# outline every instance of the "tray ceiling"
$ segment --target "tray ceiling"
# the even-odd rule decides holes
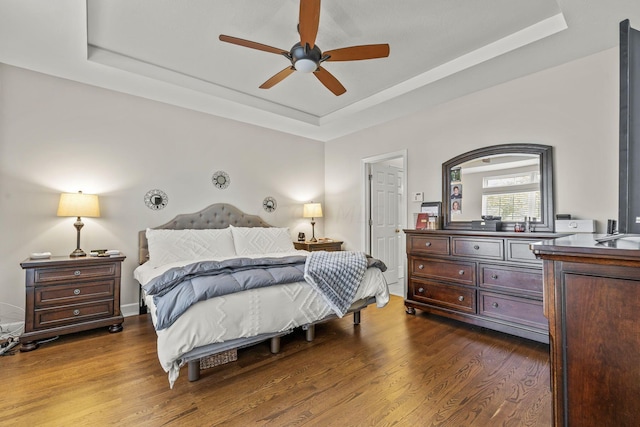
[[[354,1],[323,0],[316,43],[324,50],[364,44],[389,43],[389,58],[360,61],[326,62],[322,65],[340,81],[348,91],[337,98],[310,74],[295,73],[269,90],[258,89],[264,81],[290,64],[285,57],[218,41],[221,33],[288,50],[300,39],[297,30],[299,0],[248,1],[99,0],[24,0],[20,2],[0,1],[0,58],[2,62],[58,76],[318,140],[330,140],[447,100],[617,45],[618,21],[629,18],[640,26],[640,5],[628,1],[587,2],[576,0],[508,0],[454,1],[450,0]]]

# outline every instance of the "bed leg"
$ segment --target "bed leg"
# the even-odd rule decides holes
[[[359,325],[361,321],[361,312],[360,310],[353,312],[353,321],[354,325]]]
[[[281,341],[280,336],[275,336],[277,337],[272,337],[270,340],[270,350],[272,354],[276,354],[280,352],[281,345]]]
[[[311,342],[314,340],[315,336],[315,325],[311,324],[304,328],[306,332],[305,333],[305,338],[307,342]]]
[[[196,381],[200,379],[200,359],[195,359],[197,360],[192,360],[188,362],[188,380],[191,382]]]

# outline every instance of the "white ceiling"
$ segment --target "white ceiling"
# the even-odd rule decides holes
[[[257,88],[270,77],[290,64],[283,56],[218,41],[218,35],[225,34],[288,50],[300,39],[296,29],[300,0],[249,1],[171,0],[0,0],[0,62],[322,141],[329,140],[516,78],[618,45],[618,22],[629,18],[633,27],[640,27],[640,0],[449,0],[355,1],[323,0],[317,42],[322,51],[362,44],[389,43],[389,58],[323,64],[348,90],[337,98],[310,74],[294,73],[269,90]]]

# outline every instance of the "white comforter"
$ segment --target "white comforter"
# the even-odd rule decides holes
[[[290,284],[281,285],[245,291],[199,302],[190,308],[168,328],[157,332],[158,339],[157,346],[158,356],[162,367],[169,375],[169,380],[171,387],[178,377],[180,368],[185,362],[181,359],[182,355],[198,347],[237,338],[252,337],[260,334],[284,331],[322,319],[333,312],[320,295],[305,282],[298,282]],[[384,307],[389,302],[389,291],[381,271],[376,268],[370,268],[366,272],[353,301],[374,296],[378,307]],[[174,263],[155,268],[144,264],[134,271],[134,276],[142,285],[171,268],[199,260],[194,260],[189,262]],[[305,251],[297,251],[293,253],[263,254],[255,257],[297,255],[306,253]],[[151,297],[146,297],[147,301],[155,325],[155,308]]]

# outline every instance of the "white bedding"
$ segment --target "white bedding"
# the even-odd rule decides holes
[[[163,368],[168,374],[171,387],[178,377],[180,368],[184,363],[180,356],[198,347],[237,338],[250,337],[265,333],[281,332],[322,319],[333,313],[322,297],[305,282],[298,282],[290,284],[281,285],[245,291],[199,302],[190,308],[168,328],[157,332],[158,339],[157,344],[158,357]],[[389,291],[381,271],[376,268],[370,268],[366,272],[353,301],[369,297],[376,297],[376,305],[381,308],[389,302]],[[134,272],[134,276],[142,285],[171,268],[188,264],[197,260],[175,262],[156,267],[146,264],[139,266]],[[283,256],[307,254],[306,250],[293,252],[251,255],[243,255],[247,257]],[[155,324],[155,308],[152,297],[145,298]]]

